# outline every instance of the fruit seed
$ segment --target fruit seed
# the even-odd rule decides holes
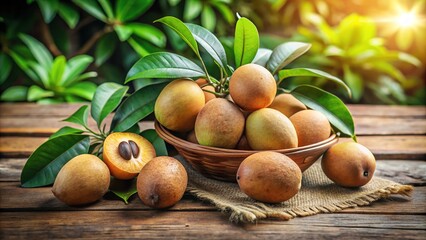
[[[131,147],[129,143],[125,141],[120,142],[120,143],[118,147],[119,155],[126,160],[130,160],[132,156],[132,151]]]
[[[129,140],[129,143],[131,148],[132,154],[134,158],[137,158],[139,154],[139,149],[138,145],[134,142],[135,141]]]

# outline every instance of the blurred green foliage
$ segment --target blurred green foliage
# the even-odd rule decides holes
[[[4,93],[10,86],[21,86],[14,89],[15,100],[29,100],[23,89],[34,84],[42,89],[49,91],[46,86],[28,73],[30,67],[25,68],[17,62],[18,57],[10,55],[12,50],[23,59],[38,63],[20,37],[21,33],[28,34],[39,40],[56,60],[60,55],[69,60],[76,56],[87,55],[93,59],[87,70],[97,72],[98,76],[90,81],[98,84],[104,82],[115,82],[122,83],[126,73],[138,59],[151,53],[170,49],[191,58],[191,51],[175,32],[152,21],[167,15],[174,16],[184,21],[199,24],[212,31],[219,36],[227,51],[232,48],[232,36],[236,19],[236,13],[251,19],[260,30],[260,47],[272,49],[283,41],[298,40],[312,43],[312,50],[302,58],[306,63],[327,72],[333,73],[345,80],[354,93],[353,99],[346,99],[351,102],[399,104],[426,104],[425,89],[425,73],[426,51],[422,46],[426,39],[426,26],[425,21],[414,28],[393,28],[393,23],[387,23],[377,20],[391,14],[395,15],[395,6],[404,9],[415,9],[419,13],[426,13],[426,1],[405,0],[347,1],[313,0],[69,0],[20,0],[12,4],[0,3],[0,64],[3,68],[0,72],[0,90]],[[322,83],[321,79],[307,79],[294,77],[291,81],[286,80],[283,84],[291,85],[293,81],[313,81],[332,90],[336,87],[329,83]],[[215,63],[210,59],[205,62],[207,67],[214,75]],[[68,101],[62,96],[48,99]],[[138,81],[133,81],[134,90],[138,88]],[[355,17],[363,23],[354,25]],[[347,18],[352,13],[359,13],[357,17],[352,16]],[[75,101],[89,99],[78,97]],[[11,100],[2,96],[2,101]]]
[[[377,31],[376,26],[371,19],[354,14],[352,14],[341,21],[341,23],[335,27],[331,27],[322,18],[317,15],[312,15],[310,20],[316,28],[300,27],[295,38],[313,44],[309,56],[304,60],[309,64],[342,78],[351,89],[353,94],[352,98],[347,101],[356,102],[394,104],[403,104],[408,102],[405,90],[413,87],[409,79],[397,68],[395,63],[403,64],[407,67],[415,68],[421,66],[421,62],[413,56],[403,52],[390,50],[384,46],[385,39],[377,37]],[[418,81],[416,88],[424,88],[420,81]],[[322,85],[321,80],[316,83]]]

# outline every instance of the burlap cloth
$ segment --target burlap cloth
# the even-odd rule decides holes
[[[326,177],[321,168],[320,159],[312,166],[303,173],[302,182],[302,186],[298,194],[289,200],[278,204],[267,204],[253,200],[239,190],[238,184],[234,183],[220,181],[208,178],[195,171],[181,156],[176,157],[182,162],[186,169],[189,177],[187,191],[196,197],[204,201],[210,202],[219,210],[230,215],[230,221],[235,222],[254,222],[261,219],[271,218],[285,220],[300,216],[307,216],[322,213],[327,213],[339,211],[345,208],[368,205],[382,198],[386,198],[392,194],[397,194],[409,196],[414,187],[407,185],[402,185],[395,182],[377,177],[375,177],[365,186],[358,188],[347,188],[339,187]]]

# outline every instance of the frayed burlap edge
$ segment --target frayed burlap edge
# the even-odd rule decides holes
[[[351,200],[330,204],[325,204],[318,206],[312,206],[305,208],[295,208],[285,211],[277,211],[263,203],[257,202],[248,204],[230,205],[225,203],[220,199],[206,191],[198,189],[194,187],[188,187],[188,191],[195,196],[200,199],[211,203],[222,212],[226,214],[230,214],[229,220],[236,223],[241,222],[250,222],[252,223],[262,219],[271,218],[283,220],[289,220],[296,217],[311,216],[320,213],[328,213],[341,211],[344,209],[353,207],[370,205],[371,203],[380,199],[389,197],[390,195],[395,194],[406,196],[410,196],[414,188],[410,185],[405,185],[395,184],[395,185],[383,188]]]

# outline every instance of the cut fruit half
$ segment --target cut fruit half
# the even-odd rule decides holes
[[[147,140],[141,136],[134,133],[123,132],[111,133],[105,140],[103,147],[103,159],[110,170],[112,176],[118,179],[125,180],[135,178],[145,165],[147,163],[157,155],[152,144]]]

